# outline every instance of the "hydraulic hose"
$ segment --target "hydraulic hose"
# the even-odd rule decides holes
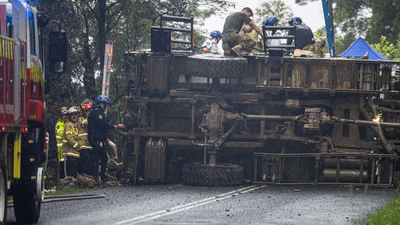
[[[388,153],[392,153],[393,151],[393,149],[390,143],[388,142],[383,134],[383,133],[379,126],[371,126],[372,129],[375,134],[377,134],[380,139],[382,143],[382,144]],[[366,120],[370,121],[372,120],[368,112],[365,107],[365,95],[362,95],[360,98],[360,106],[359,106],[362,113]],[[370,97],[368,101],[372,101],[370,99]]]

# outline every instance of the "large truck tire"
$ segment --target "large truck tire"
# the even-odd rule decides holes
[[[21,187],[23,186],[18,187],[15,194],[13,199],[14,203],[14,210],[16,219],[19,224],[28,224],[37,223],[40,215],[40,211],[42,199],[37,195],[35,182],[26,183],[26,188]]]
[[[29,130],[29,134],[24,134],[22,137],[21,150],[22,148],[21,161],[21,177],[15,185],[15,189],[13,197],[14,205],[14,212],[16,219],[19,224],[28,224],[37,223],[40,215],[41,205],[44,195],[44,173],[41,160],[41,153],[44,147],[44,129],[39,127],[34,127]]]
[[[41,205],[43,199],[44,189],[44,182],[43,171],[41,167],[37,167],[37,179],[28,181],[26,180],[20,183],[16,189],[13,200],[14,202],[14,211],[16,219],[19,224],[28,224],[37,223],[40,215]]]
[[[4,153],[0,153],[0,225],[4,225],[6,224],[7,206],[7,186],[6,159],[3,154]]]
[[[184,185],[195,186],[231,186],[238,185],[242,184],[243,178],[243,169],[241,166],[234,164],[222,163],[216,166],[203,165],[200,163],[188,163],[183,166],[182,171],[182,179]]]
[[[247,64],[247,59],[238,57],[226,57],[222,55],[206,54],[200,54],[198,55],[188,56],[187,58],[186,69],[187,75],[197,76],[201,77],[218,78],[236,78],[245,76],[246,72]]]

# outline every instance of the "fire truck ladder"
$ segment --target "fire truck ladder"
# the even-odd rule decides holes
[[[110,78],[111,69],[113,52],[113,42],[111,41],[107,41],[105,45],[104,66],[103,74],[102,91],[102,95],[106,95],[107,97],[109,96]]]

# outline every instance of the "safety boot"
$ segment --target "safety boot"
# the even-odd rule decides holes
[[[235,52],[237,56],[242,58],[241,51],[241,46],[240,45],[236,45],[236,46],[232,48],[233,49],[231,50]]]
[[[230,56],[231,54],[231,50],[230,46],[226,43],[222,46],[224,52],[224,56]]]

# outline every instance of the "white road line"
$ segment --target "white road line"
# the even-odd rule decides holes
[[[156,212],[147,214],[142,216],[136,217],[126,220],[115,223],[114,225],[131,224],[136,224],[140,223],[159,218],[165,216],[177,213],[182,211],[187,210],[207,204],[225,199],[230,198],[239,194],[243,194],[252,191],[262,188],[267,187],[265,186],[250,186],[248,187],[247,187],[236,190],[219,195],[197,201],[183,205],[174,207],[168,210],[163,210]]]

